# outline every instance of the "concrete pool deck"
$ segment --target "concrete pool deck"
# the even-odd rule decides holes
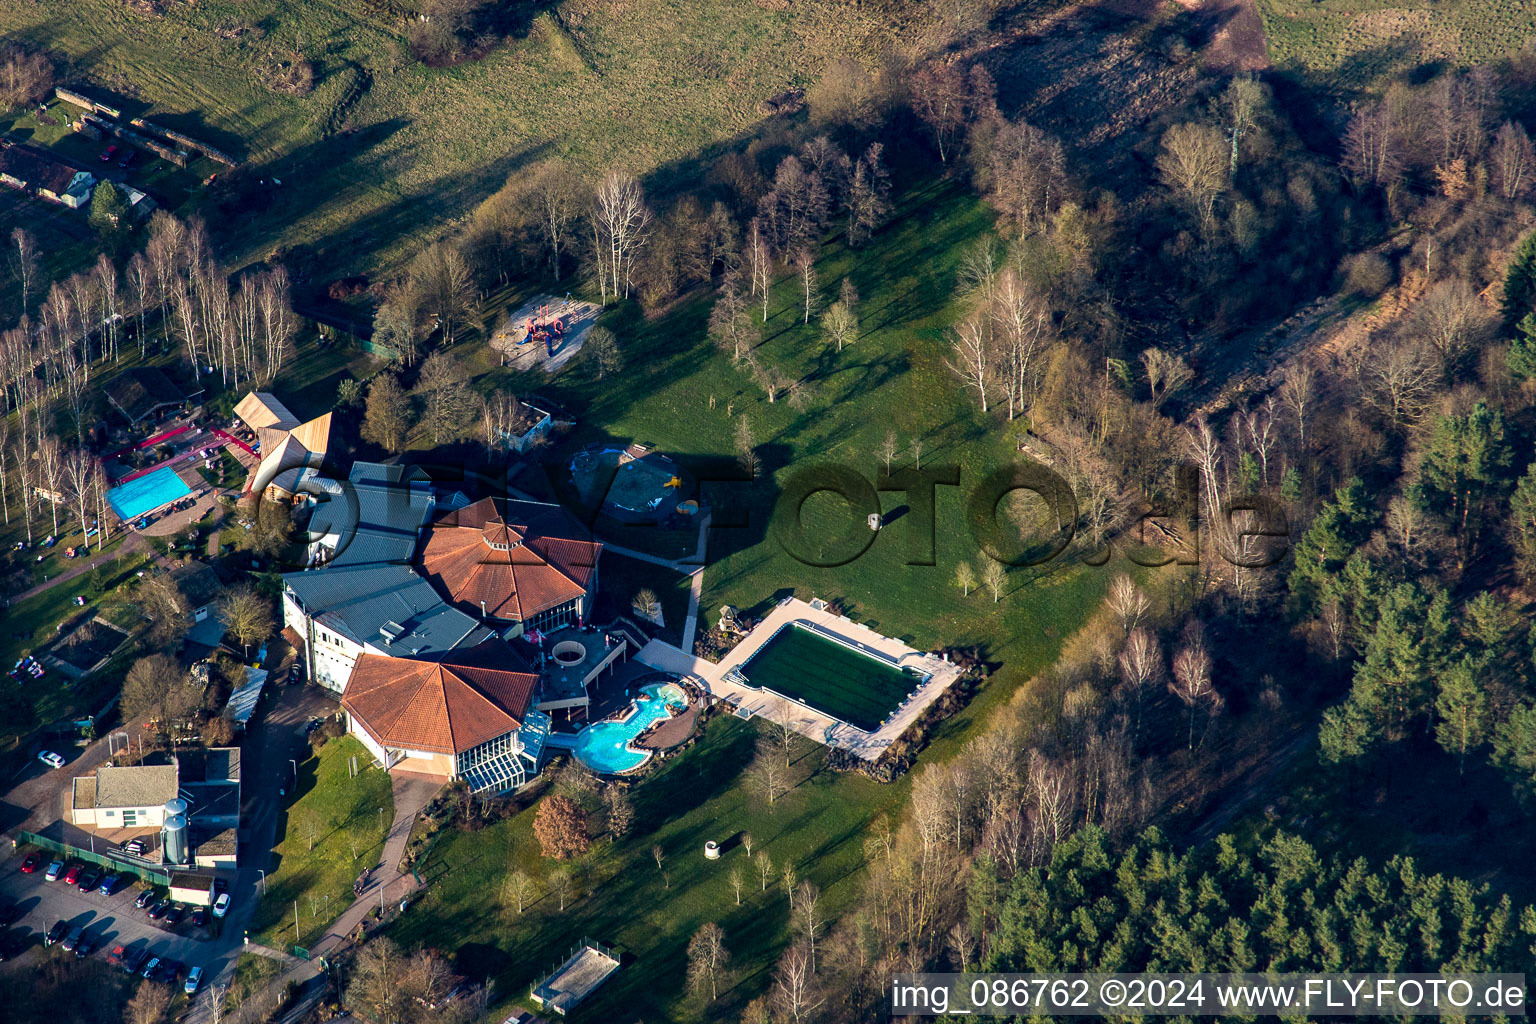
[[[846,751],[866,760],[875,761],[960,675],[959,667],[845,618],[792,597],[777,605],[764,620],[717,664],[701,659],[663,642],[652,639],[634,658],[652,667],[693,679],[715,698],[728,701],[742,713],[776,722],[787,719],[791,728],[814,741]],[[748,660],[783,628],[795,623],[808,625],[868,654],[901,667],[910,667],[931,677],[876,730],[870,733],[795,701],[733,681],[729,676]]]

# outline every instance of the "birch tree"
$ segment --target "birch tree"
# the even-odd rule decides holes
[[[626,171],[610,170],[596,191],[593,220],[597,234],[598,257],[605,263],[608,283],[617,298],[629,298],[635,257],[648,241],[652,216],[638,180]]]
[[[959,378],[967,388],[974,388],[983,413],[988,412],[988,398],[992,385],[992,372],[987,330],[982,322],[973,317],[952,328],[950,346],[952,355],[944,364]]]

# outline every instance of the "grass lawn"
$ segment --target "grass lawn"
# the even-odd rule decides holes
[[[1428,0],[1257,0],[1272,62],[1281,70],[1320,75],[1325,81],[1347,90],[1373,86],[1391,76],[1433,63],[1463,66],[1494,61],[1519,49],[1536,31],[1536,12],[1528,5],[1508,3],[1503,0],[1460,0],[1452,5]]]
[[[265,943],[280,948],[304,944],[320,936],[329,924],[352,900],[352,884],[361,871],[378,863],[384,839],[393,816],[393,800],[388,774],[368,767],[373,757],[351,736],[334,739],[298,765],[299,783],[283,812],[276,851],[277,865],[266,877],[266,894],[259,904],[251,929]],[[348,775],[349,759],[355,755],[362,770],[355,780]],[[297,903],[300,930],[295,940],[294,909]]]
[[[131,592],[117,590],[131,582],[138,571],[149,564],[148,554],[141,550],[105,563],[100,570],[101,590],[97,589],[89,572],[10,606],[0,613],[0,664],[8,669],[25,654],[40,651],[53,637],[58,624],[69,618],[98,612],[115,623],[130,629],[142,619],[132,603]],[[110,667],[83,683],[72,683],[59,672],[50,672],[40,680],[28,678],[21,685],[0,677],[0,699],[8,710],[0,716],[0,765],[6,764],[6,755],[25,756],[24,740],[38,726],[98,711],[107,691],[118,684]],[[84,607],[75,605],[76,596],[86,598]]]
[[[267,956],[242,952],[236,963],[233,976],[228,984],[224,997],[224,1007],[226,1011],[236,1010],[249,996],[261,989],[272,979],[281,974],[284,968],[282,963]]]
[[[632,605],[635,594],[642,589],[651,589],[661,603],[663,624],[660,637],[675,645],[680,643],[687,614],[690,582],[688,576],[648,562],[611,552],[604,552],[600,564],[598,606],[593,617],[593,621],[606,622],[616,615],[634,616]]]
[[[771,810],[759,806],[738,780],[757,739],[756,726],[723,716],[708,725],[701,743],[663,766],[632,793],[637,817],[632,833],[620,842],[602,841],[578,864],[578,894],[562,912],[547,882],[557,863],[542,857],[532,833],[533,808],[480,833],[461,833],[437,845],[426,869],[432,883],[425,897],[392,926],[392,935],[409,946],[424,944],[458,949],[461,967],[496,979],[498,995],[515,999],[559,962],[584,935],[638,958],[612,977],[594,999],[571,1014],[572,1021],[699,1019],[699,1007],[683,996],[682,968],[687,941],[702,923],[716,920],[725,930],[739,978],[720,998],[725,1007],[737,1007],[763,988],[788,932],[786,896],[775,880],[764,893],[756,872],[763,854],[778,868],[787,862],[823,890],[830,912],[846,907],[856,894],[864,830],[875,815],[894,808],[906,789],[821,771],[822,748],[803,743],[794,766],[798,786]],[[520,915],[502,880],[516,868],[535,876],[541,895]],[[738,908],[728,876],[737,867],[751,876]],[[721,861],[706,861],[701,851],[709,838],[727,846]],[[756,838],[751,861],[737,840],[744,830]],[[663,868],[659,871],[650,851],[654,844],[663,849]]]
[[[734,466],[733,419],[745,418],[754,429],[761,465],[756,483],[703,483],[714,514],[700,611],[710,623],[723,603],[760,615],[780,596],[841,598],[855,619],[921,648],[945,644],[978,644],[997,660],[1014,659],[1073,629],[1100,597],[1110,571],[1085,568],[1068,559],[1010,573],[1002,604],[975,590],[965,597],[951,581],[961,559],[979,568],[979,552],[965,525],[965,497],[988,470],[1017,458],[1010,431],[983,417],[945,365],[947,330],[962,314],[953,298],[956,267],[962,248],[991,228],[992,213],[955,182],[929,177],[901,196],[891,224],[861,251],[831,241],[816,268],[822,305],[832,300],[846,275],[859,289],[862,327],[858,341],[839,354],[823,340],[815,317],[805,325],[799,279],[786,276],[775,287],[758,357],[810,382],[817,395],[803,412],[782,399],[775,403],[706,338],[710,299],[699,296],[652,320],[625,305],[604,320],[617,333],[629,369],[617,376],[595,381],[579,360],[550,383],[489,366],[476,385],[508,384],[517,393],[545,392],[577,413],[577,428],[543,459],[559,475],[574,452],[587,443],[644,439],[685,464],[708,459]],[[795,472],[821,462],[851,467],[871,482],[883,467],[876,453],[887,431],[896,430],[902,450],[892,468],[913,467],[920,441],[922,466],[958,465],[962,486],[937,488],[936,521],[922,523],[901,491],[879,495],[888,524],[862,556],[830,569],[808,566],[786,552],[769,528],[779,490]],[[806,502],[801,518],[819,561],[872,538],[862,516],[835,495],[821,494]],[[480,343],[464,343],[455,348],[474,365]],[[936,565],[909,565],[929,552],[928,539],[934,538]],[[639,547],[628,537],[603,533],[620,544]]]
[[[618,162],[638,173],[650,172],[745,132],[760,120],[758,102],[812,74],[836,36],[842,51],[866,32],[863,14],[850,10],[832,32],[815,11],[771,11],[748,0],[647,0],[621,5],[575,0],[558,3],[485,58],[457,68],[429,69],[408,55],[404,21],[377,4],[294,0],[218,0],[170,5],[160,17],[144,17],[115,0],[81,0],[66,7],[0,0],[0,19],[8,38],[37,43],[61,55],[79,81],[113,93],[127,118],[138,115],[209,140],[285,183],[269,192],[267,209],[210,227],[221,234],[221,257],[233,267],[268,253],[276,243],[311,245],[337,274],[397,265],[427,237],[494,191],[512,170],[545,156],[572,156],[595,168]],[[300,51],[317,66],[316,87],[303,98],[270,91],[254,71],[272,52],[285,57]],[[181,212],[198,208],[196,195]]]

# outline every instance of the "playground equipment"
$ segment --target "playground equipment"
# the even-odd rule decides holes
[[[537,316],[530,316],[525,323],[525,336],[517,343],[521,345],[541,342],[545,345],[547,356],[553,356],[565,332],[564,314],[569,302],[562,303],[560,310],[551,315],[548,304],[540,306]]]

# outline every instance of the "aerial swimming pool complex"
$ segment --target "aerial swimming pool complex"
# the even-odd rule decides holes
[[[107,500],[115,512],[125,523],[157,510],[190,494],[191,490],[172,466],[165,466],[138,477],[108,491]]]
[[[644,686],[625,719],[598,722],[581,730],[574,739],[572,749],[576,757],[594,771],[605,774],[616,774],[636,769],[650,758],[651,752],[633,747],[632,742],[654,724],[686,709],[687,697],[679,686],[669,683]]]
[[[802,624],[789,624],[782,628],[738,669],[750,685],[767,689],[796,700],[865,731],[875,731],[893,710],[922,682],[922,678],[871,654],[865,653]]]

